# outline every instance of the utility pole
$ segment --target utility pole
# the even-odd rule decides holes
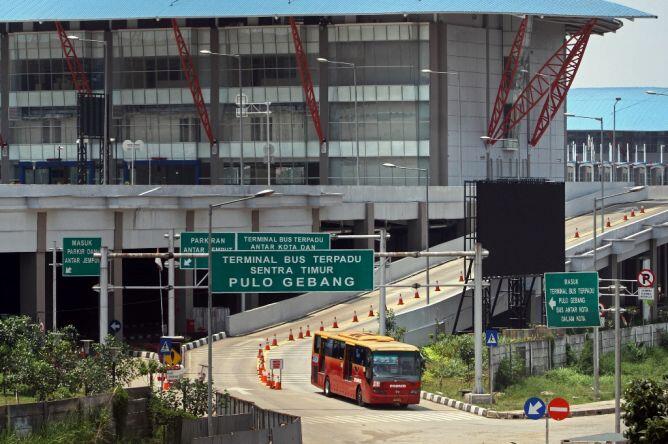
[[[100,344],[105,344],[108,328],[108,247],[102,245],[100,252],[100,301],[99,324]]]
[[[482,326],[482,246],[480,242],[475,242],[474,271],[474,339],[475,377],[474,394],[483,394],[482,344],[483,339]]]
[[[57,330],[57,241],[53,240],[52,270],[52,330],[55,331]]]
[[[174,252],[174,247],[175,233],[173,228],[164,236],[168,237],[168,250],[170,257],[167,262],[168,270],[168,336],[175,336],[175,292],[174,288],[175,282],[175,261],[173,256]]]
[[[380,303],[379,312],[379,335],[386,335],[386,286],[386,258],[382,255],[380,258],[380,270],[379,274],[380,280],[380,285],[379,292],[380,298],[379,305]],[[379,248],[379,252],[384,253],[386,252],[386,232],[385,228],[381,228],[380,231]]]

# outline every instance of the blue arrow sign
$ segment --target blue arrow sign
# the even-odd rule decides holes
[[[487,329],[485,332],[485,341],[487,346],[490,347],[497,347],[498,345],[498,330],[492,329]]]
[[[524,413],[528,419],[537,420],[541,418],[545,415],[546,409],[546,405],[541,399],[536,397],[532,397],[527,400],[524,405]]]
[[[120,321],[116,320],[112,320],[112,321],[109,325],[109,330],[114,333],[114,334],[119,332],[121,329],[122,325]]]

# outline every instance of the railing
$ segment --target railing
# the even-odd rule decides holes
[[[255,403],[237,398],[225,393],[216,392],[216,414],[219,416],[253,413],[253,422],[256,429],[261,429],[279,427],[288,424],[301,423],[301,418],[296,416],[262,408],[256,405]]]

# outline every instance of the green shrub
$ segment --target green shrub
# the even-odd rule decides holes
[[[647,358],[648,353],[648,349],[642,343],[638,345],[632,342],[627,342],[622,348],[622,359],[634,362],[638,362],[643,361]]]
[[[649,443],[653,443],[668,442],[668,418],[655,418],[649,419],[646,423],[646,427],[643,434],[641,438],[641,442]]]
[[[631,443],[652,442],[666,442],[665,439],[646,441],[649,426],[652,434],[665,434],[666,426],[665,422],[657,421],[668,416],[668,397],[666,393],[667,385],[665,381],[660,383],[651,379],[635,379],[630,382],[626,388],[623,395],[625,401],[623,417],[627,429],[623,434]]]
[[[580,373],[587,374],[593,374],[593,340],[586,340],[575,365],[575,367]]]
[[[524,359],[520,357],[517,353],[513,353],[512,358],[508,357],[504,357],[500,362],[494,380],[494,385],[497,390],[503,390],[517,382],[518,380],[526,375],[526,364]]]

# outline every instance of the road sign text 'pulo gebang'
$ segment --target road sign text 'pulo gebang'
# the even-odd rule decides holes
[[[229,251],[213,252],[212,272],[212,291],[216,293],[266,292],[354,291],[367,291],[373,289],[373,250],[320,250],[320,251]]]

